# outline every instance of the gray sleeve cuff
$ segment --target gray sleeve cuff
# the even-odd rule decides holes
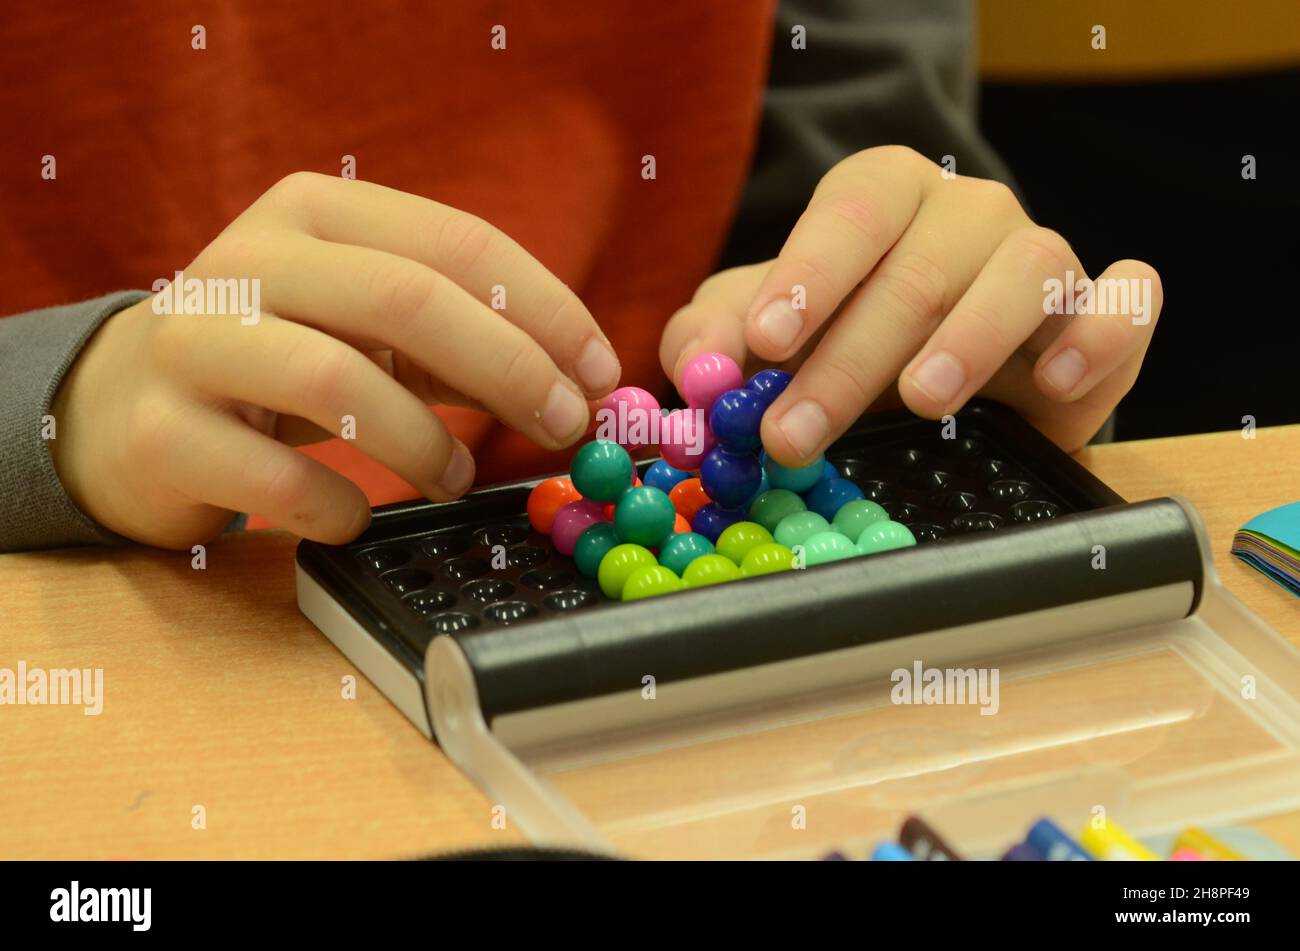
[[[148,296],[146,291],[124,291],[81,303],[44,309],[0,320],[0,454],[0,552],[76,545],[121,543],[126,540],[98,525],[76,507],[57,476],[47,440],[42,436],[43,422],[63,377],[91,336],[108,317]]]

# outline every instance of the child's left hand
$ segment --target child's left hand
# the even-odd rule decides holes
[[[842,161],[823,178],[776,260],[714,274],[666,327],[659,350],[663,368],[677,384],[689,359],[709,350],[726,353],[743,365],[779,365],[798,373],[764,418],[762,439],[771,456],[788,465],[803,464],[827,447],[871,405],[889,400],[894,383],[903,403],[919,415],[936,419],[955,412],[977,393],[1009,405],[1065,449],[1074,451],[1095,434],[1136,378],[1162,305],[1161,281],[1152,266],[1132,259],[1115,262],[1098,278],[1136,282],[1150,294],[1130,301],[1128,316],[1069,316],[1045,313],[1046,281],[1059,280],[1070,295],[1069,271],[1078,285],[1087,275],[1068,243],[1056,232],[1033,224],[1008,187],[996,182],[943,174],[941,168],[910,149],[889,146],[867,150]]]

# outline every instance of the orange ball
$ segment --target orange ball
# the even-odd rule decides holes
[[[700,479],[697,477],[684,480],[673,487],[669,494],[671,500],[679,515],[689,523],[693,521],[695,514],[705,505],[712,501],[704,490]]]
[[[560,509],[573,502],[580,501],[582,497],[569,477],[555,477],[542,481],[530,492],[527,503],[527,512],[530,523],[535,530],[544,534],[549,534],[556,515]]]
[[[678,512],[675,518],[673,533],[687,533],[691,531],[690,523]]]

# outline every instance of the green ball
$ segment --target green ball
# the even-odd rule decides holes
[[[657,546],[671,533],[675,523],[676,511],[667,494],[657,488],[646,486],[627,488],[620,497],[615,509],[613,524],[622,541],[648,546]]]
[[[614,442],[606,440],[596,440],[583,445],[575,454],[571,468],[571,478],[575,487],[584,498],[602,502],[615,502],[634,480],[634,464],[626,450]]]
[[[613,525],[608,522],[600,522],[590,526],[581,534],[575,544],[573,557],[580,573],[588,577],[596,577],[602,560],[606,554],[620,543],[620,539]]]
[[[858,556],[861,552],[849,537],[833,531],[825,531],[812,535],[803,542],[803,562],[806,568]]]
[[[632,573],[643,566],[653,566],[657,564],[653,555],[644,547],[634,544],[620,544],[611,549],[600,562],[597,574],[599,586],[606,596],[615,600],[621,599],[624,586]]]
[[[756,545],[746,553],[740,567],[742,577],[751,577],[791,570],[793,566],[793,552],[785,546],[774,543]]]
[[[804,500],[796,493],[786,489],[770,489],[759,496],[750,507],[749,512],[750,518],[771,533],[775,532],[778,525],[786,516],[808,510]]]
[[[621,594],[624,601],[634,601],[682,590],[684,585],[681,579],[669,569],[660,565],[638,567],[628,578]]]
[[[683,574],[682,579],[686,588],[695,588],[722,583],[740,578],[740,569],[729,559],[719,554],[701,555],[692,561]]]
[[[851,539],[858,539],[865,529],[876,522],[889,520],[888,514],[882,506],[875,502],[867,500],[855,500],[843,504],[833,518],[832,528]]]
[[[790,548],[802,543],[808,538],[819,533],[829,531],[831,526],[823,516],[810,511],[805,511],[786,516],[781,520],[773,534],[776,542]]]
[[[717,553],[726,557],[739,566],[748,552],[756,546],[772,543],[773,539],[769,531],[762,526],[753,522],[742,521],[730,525],[720,534],[716,544]]]
[[[659,563],[679,576],[683,575],[688,565],[698,557],[715,553],[714,545],[704,536],[693,532],[678,533],[665,540],[659,551]]]
[[[872,554],[915,545],[917,540],[906,526],[894,521],[882,521],[869,526],[858,538],[857,546],[862,554]]]

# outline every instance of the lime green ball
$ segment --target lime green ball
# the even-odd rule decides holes
[[[887,521],[889,517],[885,509],[877,503],[869,500],[856,500],[843,504],[833,518],[832,528],[851,539],[858,539],[865,529],[876,522]]]
[[[597,579],[600,587],[607,597],[616,600],[621,599],[624,586],[632,573],[638,568],[657,565],[655,557],[645,548],[639,545],[627,543],[617,545],[608,551],[599,564]]]
[[[659,563],[679,576],[683,575],[688,565],[698,557],[715,553],[714,545],[704,536],[693,532],[685,532],[672,535],[665,540],[659,551]]]
[[[690,563],[681,578],[686,588],[695,588],[722,583],[740,578],[740,569],[730,559],[718,554],[700,556]]]
[[[672,533],[676,516],[674,505],[662,490],[647,486],[627,488],[617,502],[613,522],[620,538],[624,541],[649,546],[656,546]]]
[[[776,542],[790,548],[803,543],[807,539],[816,534],[830,530],[830,526],[826,519],[814,512],[806,511],[786,516],[781,520],[773,534]]]
[[[775,542],[755,546],[746,553],[740,566],[742,577],[751,577],[791,570],[793,566],[793,552],[788,548]]]
[[[846,536],[834,531],[827,531],[813,534],[803,542],[803,562],[806,567],[811,567],[857,556],[861,553],[852,540]]]
[[[752,521],[762,526],[770,533],[774,532],[781,521],[787,516],[808,510],[804,500],[795,492],[785,489],[770,489],[759,496],[750,507],[749,514]]]
[[[739,566],[748,552],[758,545],[769,544],[773,542],[772,536],[766,528],[753,522],[742,521],[729,526],[719,535],[716,545],[717,553],[726,557]]]
[[[894,521],[882,521],[869,526],[858,538],[857,546],[862,554],[871,554],[916,545],[916,538],[906,526]]]
[[[583,445],[574,456],[571,468],[571,476],[574,486],[585,499],[605,502],[615,502],[634,481],[634,463],[626,450],[616,443],[608,440],[594,440]]]
[[[682,590],[684,585],[681,579],[669,569],[660,565],[638,567],[632,572],[623,588],[622,597],[623,601],[634,601]]]
[[[620,539],[612,523],[600,522],[590,526],[579,536],[574,548],[573,558],[580,573],[588,577],[596,577],[601,563],[606,554],[620,543]]]

